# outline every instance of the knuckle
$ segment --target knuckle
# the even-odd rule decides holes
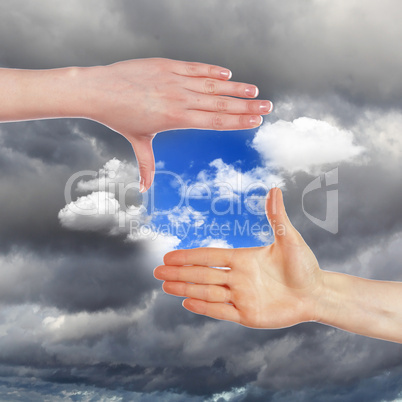
[[[211,286],[208,285],[204,287],[203,292],[203,296],[204,300],[211,301],[212,296],[211,291]]]
[[[181,294],[185,297],[191,297],[191,285],[183,283],[181,286]]]
[[[191,63],[186,63],[186,71],[188,75],[195,75],[197,71],[197,68],[195,64]]]
[[[212,118],[212,126],[215,130],[216,129],[222,128],[224,123],[222,115],[218,114],[215,114]]]
[[[216,102],[216,110],[220,112],[227,111],[228,107],[228,103],[227,101],[222,99],[218,99]]]
[[[172,277],[173,280],[176,280],[180,282],[181,281],[185,278],[183,278],[183,274],[184,272],[179,268],[178,267],[175,271],[174,275]]]
[[[212,80],[205,80],[204,89],[205,93],[210,94],[215,94],[217,89],[216,87],[216,83]]]
[[[237,255],[237,251],[236,249],[232,249],[232,252],[231,250],[230,255],[228,261],[228,267],[231,267],[234,260],[235,260],[235,256]]]
[[[233,284],[233,277],[231,271],[225,271],[223,272],[225,276],[224,275],[224,280],[229,289],[232,288]]]
[[[183,119],[183,112],[176,108],[168,108],[165,113],[165,117],[168,123],[173,124],[175,125]]]
[[[169,63],[170,65],[169,60],[162,58],[155,58],[151,60],[153,61],[153,67],[155,70],[155,71],[160,73],[164,71],[168,67]]]
[[[246,101],[247,103],[247,111],[252,114],[255,113],[256,109],[255,106],[255,102],[250,101]]]
[[[231,302],[231,295],[230,290],[226,288],[227,289],[222,290],[224,291],[224,297],[225,303],[227,303]]]
[[[208,271],[207,271],[203,269],[203,270],[198,271],[198,283],[208,283],[209,279],[209,275]]]
[[[239,127],[242,128],[248,128],[250,125],[249,120],[249,116],[245,115],[247,116],[241,115],[243,116],[239,116]]]
[[[181,102],[187,104],[188,104],[190,100],[188,95],[186,91],[181,90],[179,91],[175,91],[172,96],[173,99],[179,102]]]
[[[208,266],[208,261],[210,258],[211,252],[210,248],[205,248],[201,249],[203,250],[201,261],[201,265],[206,266]]]
[[[208,69],[208,74],[209,76],[213,76],[214,74],[214,68],[213,66],[209,66]]]
[[[141,172],[145,172],[151,169],[151,167],[150,163],[146,162],[139,162],[138,167],[139,165],[139,169]]]

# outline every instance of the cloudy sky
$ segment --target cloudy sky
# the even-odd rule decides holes
[[[336,2],[328,0],[278,1],[94,0],[40,1],[2,0],[0,4],[0,66],[33,69],[106,64],[132,58],[163,57],[222,65],[233,70],[233,80],[258,84],[261,99],[271,99],[276,107],[258,130],[231,132],[184,130],[158,134],[154,141],[157,170],[154,188],[143,199],[134,187],[138,173],[134,153],[124,138],[97,123],[83,120],[54,120],[0,124],[0,399],[6,401],[78,400],[89,401],[286,401],[402,401],[402,345],[358,336],[317,324],[305,324],[277,331],[252,330],[238,325],[197,316],[181,308],[181,299],[163,294],[152,273],[164,253],[175,248],[206,246],[238,247],[263,245],[272,240],[261,209],[261,197],[273,184],[282,187],[290,217],[318,257],[322,268],[371,278],[402,281],[402,54],[400,50],[402,5],[398,0]],[[326,213],[326,187],[306,193],[302,210],[302,195],[309,183],[328,172],[338,172],[339,214]],[[336,234],[313,222],[310,217],[339,223]],[[71,198],[65,199],[66,184]]]

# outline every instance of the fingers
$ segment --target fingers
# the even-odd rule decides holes
[[[231,321],[239,323],[241,318],[238,310],[232,305],[224,303],[212,303],[200,300],[190,298],[183,301],[183,307],[190,311],[194,313],[208,316],[215,319]]]
[[[193,62],[188,62],[176,61],[173,67],[173,71],[177,74],[185,76],[198,77],[208,77],[223,80],[229,80],[232,76],[231,71],[225,68],[218,66],[201,63]]]
[[[235,249],[230,249],[210,248],[202,248],[182,250],[177,250],[167,253],[164,257],[164,261],[165,265],[196,265],[214,267],[230,267],[236,251]],[[226,272],[224,271],[216,270],[220,272]]]
[[[193,298],[210,302],[219,302],[226,303],[230,302],[231,296],[230,290],[226,287],[213,285],[204,285],[194,284],[182,282],[164,282],[162,287],[165,292],[169,294],[181,297],[186,297]]]
[[[180,128],[187,128],[189,127],[202,129],[227,130],[251,129],[260,126],[263,121],[261,115],[269,114],[273,108],[272,102],[247,99],[238,99],[238,97],[252,98],[258,95],[258,88],[249,84],[237,83],[208,79],[194,78],[183,81],[183,87],[187,89],[189,95],[185,96],[185,109],[175,123]]]
[[[251,100],[259,95],[259,89],[254,85],[246,83],[231,82],[227,76],[228,70],[215,66],[199,63],[174,62],[171,70],[182,77],[175,81],[175,85],[179,84],[182,89],[187,91],[180,91],[180,98],[178,104],[180,113],[170,113],[169,118],[175,128],[189,128],[223,130],[239,130],[256,128],[261,125],[263,121],[261,116],[268,114],[273,110],[273,104],[269,101]]]
[[[198,94],[188,101],[188,109],[203,111],[215,112],[233,114],[244,114],[265,115],[270,113],[274,107],[271,101],[247,100],[221,96],[213,96],[201,94]]]
[[[283,200],[283,196],[282,191],[278,188],[272,188],[269,192],[266,201],[266,211],[269,222],[274,231],[275,237],[278,241],[285,238],[286,235],[296,234],[299,235],[299,234],[293,226],[288,217],[285,208]]]
[[[132,142],[133,148],[136,156],[139,169],[140,179],[140,192],[144,192],[148,190],[151,186],[153,181],[155,170],[155,164],[153,151],[152,146],[152,139],[145,138],[145,139],[136,140]]]
[[[226,130],[234,130],[255,128],[261,125],[263,121],[262,117],[258,115],[237,115],[218,113],[206,112],[190,110],[184,113],[185,119],[180,123],[180,128],[189,127],[201,129]]]
[[[230,271],[206,267],[194,266],[165,266],[158,266],[154,271],[154,277],[160,280],[180,282],[190,282],[200,284],[223,285],[229,285],[229,275]]]
[[[183,83],[183,87],[194,92],[203,94],[214,95],[225,95],[246,98],[254,98],[258,96],[259,92],[258,88],[254,85],[243,83],[234,82],[228,81],[223,81],[214,79],[196,78],[186,79]]]
[[[266,203],[266,211],[268,219],[272,226],[272,224],[275,219],[275,223],[283,223],[285,224],[290,223],[285,210],[285,206],[284,206],[282,193],[280,189],[275,187],[270,190],[267,196]]]

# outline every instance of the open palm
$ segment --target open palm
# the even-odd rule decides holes
[[[264,247],[232,249],[206,248],[173,251],[167,254],[164,259],[165,265],[157,267],[154,272],[156,278],[164,281],[163,288],[165,292],[173,295],[188,297],[183,301],[183,306],[194,313],[206,315],[218,319],[233,321],[249,327],[260,328],[278,328],[290,326],[300,322],[314,320],[316,301],[320,294],[322,282],[322,272],[314,255],[301,236],[291,224],[286,214],[281,191],[275,187],[268,195],[266,206],[267,215],[272,227],[275,227],[275,242],[271,245]],[[213,267],[224,267],[230,269],[218,269]]]

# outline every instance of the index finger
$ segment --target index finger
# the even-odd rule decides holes
[[[219,79],[224,80],[228,80],[233,76],[230,70],[226,68],[218,66],[195,62],[189,62],[177,61],[174,67],[174,72],[180,75],[194,77],[207,77]]]
[[[207,247],[206,248],[202,248],[182,250],[177,250],[167,253],[164,257],[164,261],[165,265],[197,265],[213,267],[229,267],[230,269],[233,260],[233,256],[236,250],[234,249],[211,248]]]

